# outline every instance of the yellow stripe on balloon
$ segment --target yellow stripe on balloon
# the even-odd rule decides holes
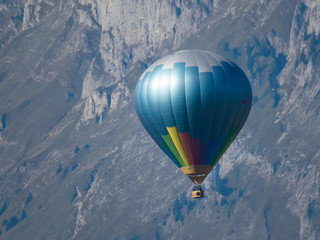
[[[187,167],[188,166],[189,166],[185,152],[183,148],[178,134],[177,127],[167,127],[167,130],[178,152],[181,158]]]

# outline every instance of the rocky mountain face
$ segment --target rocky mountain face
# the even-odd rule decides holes
[[[10,1],[2,0],[0,7],[0,239],[311,239],[320,239],[320,176],[319,172],[320,96],[320,36],[320,2],[311,0],[233,1],[214,0],[202,1],[160,1],[46,0]],[[213,51],[237,63],[246,73],[252,85],[254,96],[254,103],[245,127],[204,183],[205,198],[197,201],[191,198],[191,181],[178,170],[153,142],[142,127],[135,113],[133,101],[134,88],[139,77],[152,62],[168,53],[182,49],[201,49]]]

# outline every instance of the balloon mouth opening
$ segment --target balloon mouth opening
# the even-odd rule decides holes
[[[188,174],[187,176],[189,177],[194,184],[201,184],[207,176],[207,174]]]
[[[183,173],[189,177],[194,184],[201,184],[210,172],[212,170],[213,166],[211,165],[188,165],[190,166],[185,166],[180,168],[180,169]]]

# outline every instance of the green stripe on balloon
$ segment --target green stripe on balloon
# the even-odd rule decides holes
[[[176,149],[174,144],[170,136],[168,135],[162,135],[162,137],[170,150],[172,153],[172,160],[176,162],[180,167],[185,166],[185,165],[178,152]]]

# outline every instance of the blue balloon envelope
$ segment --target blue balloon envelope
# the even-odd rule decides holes
[[[135,106],[137,114],[142,124],[151,137],[175,164],[196,184],[201,184],[206,177],[238,134],[246,121],[250,111],[252,102],[252,92],[250,84],[244,73],[235,63],[231,62],[212,52],[196,50],[177,51],[157,61],[144,72],[137,83],[135,91]]]

